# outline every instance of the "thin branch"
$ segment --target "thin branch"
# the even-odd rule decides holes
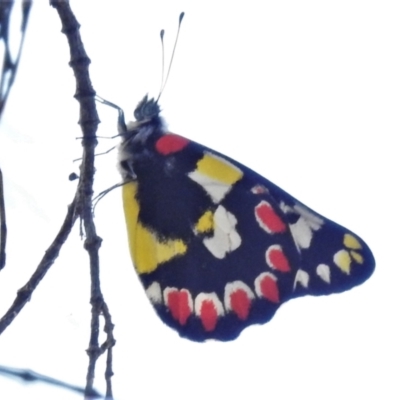
[[[32,0],[24,0],[22,4],[22,12],[21,35],[18,52],[15,60],[12,60],[10,45],[9,34],[11,14],[14,3],[14,0],[8,1],[0,1],[0,39],[4,44],[3,62],[0,79],[0,120],[1,120],[10,91],[15,79],[22,51],[30,11],[32,4]],[[7,236],[6,213],[4,199],[4,184],[2,174],[0,168],[0,270],[5,266],[6,260],[6,240]]]
[[[90,302],[92,307],[91,330],[89,346],[87,351],[89,359],[85,392],[85,399],[93,399],[93,385],[97,360],[103,353],[107,351],[107,360],[105,373],[107,388],[107,399],[112,399],[112,393],[111,378],[113,374],[112,369],[112,348],[115,343],[112,320],[100,288],[99,265],[99,256],[98,251],[102,241],[97,235],[92,213],[92,206],[93,184],[95,170],[94,165],[94,151],[97,144],[96,133],[99,120],[94,99],[95,93],[90,80],[88,68],[90,61],[85,51],[79,32],[80,27],[70,7],[68,0],[52,0],[51,4],[58,12],[62,25],[62,31],[66,36],[69,44],[71,61],[70,65],[74,72],[76,80],[76,90],[75,97],[80,105],[80,116],[79,121],[82,131],[82,140],[83,152],[80,177],[76,194],[65,219],[62,227],[56,238],[49,248],[36,270],[25,286],[18,291],[15,301],[0,321],[0,334],[15,318],[30,299],[33,292],[56,259],[76,220],[80,216],[85,232],[85,248],[88,252],[90,261],[91,291]],[[99,340],[100,314],[104,317],[104,329],[106,333],[106,340],[100,347]]]
[[[32,4],[32,0],[24,0],[22,3],[22,11],[21,34],[17,56],[13,62],[9,45],[9,30],[10,16],[13,5],[13,1],[0,1],[0,39],[4,41],[4,53],[0,87],[0,118],[1,116],[6,104],[10,90],[14,82],[18,67],[22,51],[22,49],[26,33],[27,24]]]
[[[62,24],[62,31],[66,36],[69,44],[71,60],[70,65],[74,72],[77,85],[75,97],[79,102],[81,106],[80,124],[83,132],[83,145],[84,149],[82,161],[80,181],[78,187],[77,213],[81,216],[86,236],[85,247],[89,255],[91,282],[91,296],[90,301],[92,309],[91,331],[89,345],[87,351],[89,358],[89,364],[87,373],[85,398],[90,399],[93,388],[96,364],[98,359],[103,353],[107,352],[106,376],[107,392],[107,398],[112,399],[112,391],[111,378],[113,374],[112,369],[112,348],[115,343],[112,320],[100,288],[99,257],[98,251],[102,241],[97,235],[92,212],[92,203],[94,170],[94,150],[97,143],[96,132],[99,121],[94,98],[95,94],[91,82],[88,69],[90,62],[83,45],[79,30],[80,26],[71,9],[68,0],[60,1],[52,0],[51,5],[58,11]],[[105,342],[99,347],[99,337],[100,315],[104,316],[105,322],[104,329],[107,337]]]
[[[30,370],[13,368],[0,366],[0,374],[13,378],[18,378],[28,383],[36,382],[40,382],[58,387],[75,392],[80,394],[84,394],[85,389],[75,385],[69,384],[63,381],[58,380],[48,376],[40,374],[36,372]],[[92,395],[93,398],[101,398],[102,396],[95,390],[93,390]]]
[[[61,228],[55,239],[46,252],[34,273],[26,284],[22,288],[18,290],[17,295],[13,303],[9,309],[0,320],[0,334],[9,326],[30,299],[33,292],[44,277],[58,256],[61,248],[68,237],[77,218],[77,216],[74,211],[75,209],[75,199],[68,208],[67,215]]]

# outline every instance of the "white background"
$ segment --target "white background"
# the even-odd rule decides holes
[[[166,28],[166,55],[171,52],[180,11],[186,12],[171,76],[161,102],[170,130],[223,152],[257,171],[315,210],[356,232],[368,243],[376,256],[377,270],[367,283],[346,293],[327,297],[298,299],[283,305],[269,324],[246,329],[235,342],[198,344],[184,340],[158,320],[138,281],[129,256],[119,189],[109,193],[96,209],[97,233],[104,239],[100,252],[103,290],[115,323],[114,389],[116,398],[232,399],[399,399],[400,360],[399,217],[400,4],[396,1],[215,1],[85,1],[70,2],[81,25],[81,34],[91,61],[90,72],[96,93],[124,107],[128,116],[146,92],[157,96],[161,72],[159,30]],[[0,130],[0,159],[5,179],[9,234],[7,267],[0,273],[0,316],[9,307],[18,289],[27,281],[60,227],[77,184],[66,179],[71,171],[78,172],[79,164],[71,161],[81,155],[78,103],[74,100],[75,82],[69,65],[69,49],[56,11],[45,1],[36,1],[33,8],[20,67]],[[90,315],[88,258],[77,225],[58,259],[18,318],[0,337],[0,364],[32,370],[83,386],[86,373]],[[0,397],[10,399],[75,399],[81,396],[37,385],[23,385],[0,377]],[[115,151],[97,159],[96,192],[119,182]],[[99,136],[115,135],[116,111],[99,105],[101,121]],[[97,368],[96,388],[103,390],[103,361]],[[113,146],[113,141],[105,139],[100,142],[99,152]]]

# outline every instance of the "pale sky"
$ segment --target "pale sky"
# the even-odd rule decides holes
[[[314,210],[356,232],[373,250],[377,264],[376,271],[368,282],[346,293],[318,298],[300,298],[283,305],[269,324],[248,328],[234,342],[198,344],[182,339],[158,319],[138,280],[129,255],[120,192],[116,189],[102,200],[96,210],[97,230],[103,241],[100,253],[103,291],[113,317],[117,342],[114,352],[114,392],[116,399],[148,398],[201,399],[241,398],[252,399],[399,399],[400,319],[400,264],[398,252],[399,194],[400,26],[400,4],[396,1],[232,1],[76,1],[71,1],[89,57],[92,82],[98,94],[124,108],[128,117],[144,94],[158,95],[161,73],[159,31],[166,28],[166,55],[170,54],[181,10],[186,13],[171,75],[160,104],[170,130],[226,154],[265,176]],[[56,11],[45,1],[36,1],[33,7],[20,67],[1,126],[0,162],[5,177],[9,235],[7,267],[0,274],[0,316],[10,306],[18,289],[25,284],[57,233],[77,184],[68,181],[69,172],[78,172],[79,163],[72,162],[81,155],[78,103],[74,99],[75,83],[69,62],[69,49]],[[74,384],[85,385],[90,320],[88,259],[76,225],[61,254],[21,314],[0,338],[0,365],[28,368]],[[1,396],[8,399],[77,399],[81,396],[39,385],[25,385],[0,377]],[[121,181],[116,166],[116,152],[97,158],[95,191],[99,192]],[[116,111],[100,105],[98,109],[102,123],[97,134],[108,137],[116,134]],[[98,365],[95,388],[103,390],[104,359]],[[114,146],[113,140],[100,140],[99,152]]]

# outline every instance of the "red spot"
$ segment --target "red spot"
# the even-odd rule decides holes
[[[166,303],[171,311],[173,318],[178,321],[181,325],[185,325],[189,316],[190,316],[192,310],[191,307],[191,302],[190,295],[188,291],[184,289],[180,290],[181,291],[175,290],[171,290],[167,295]]]
[[[190,141],[187,139],[178,135],[172,134],[165,134],[156,142],[155,146],[157,151],[161,154],[166,155],[180,151],[188,145]]]
[[[260,281],[260,290],[263,296],[267,299],[271,301],[271,302],[278,303],[280,302],[279,294],[279,290],[277,286],[276,279],[269,275],[265,275]]]
[[[209,300],[205,300],[201,303],[200,312],[200,318],[203,326],[206,331],[212,331],[215,329],[218,317],[218,314],[214,304],[213,301]]]
[[[250,307],[251,301],[248,295],[244,290],[240,289],[238,289],[232,293],[230,297],[231,307],[232,309],[237,315],[241,320],[246,320],[248,316]]]
[[[256,218],[261,227],[269,233],[280,233],[286,231],[286,226],[285,224],[278,215],[270,204],[266,201],[262,201],[256,206],[255,211]]]
[[[282,248],[278,245],[274,245],[269,247],[266,253],[267,262],[270,267],[280,271],[283,272],[289,272],[290,270],[290,266],[288,260],[283,252]]]

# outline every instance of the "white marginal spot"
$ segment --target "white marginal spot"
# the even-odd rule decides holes
[[[226,284],[225,288],[224,297],[224,301],[225,307],[227,311],[232,311],[231,300],[231,295],[238,291],[244,291],[249,299],[249,300],[253,300],[255,297],[254,293],[252,291],[248,285],[241,281],[236,281]]]
[[[294,289],[296,288],[297,284],[298,283],[305,288],[308,288],[310,278],[308,273],[306,271],[299,269],[297,272],[294,282]]]
[[[237,221],[234,215],[226,210],[223,206],[219,205],[216,210],[213,216],[214,220],[214,233],[212,237],[207,237],[203,239],[203,242],[206,247],[216,258],[221,259],[225,257],[226,253],[231,252],[238,248],[241,243],[241,238],[235,228]]]
[[[148,297],[153,304],[161,304],[162,302],[162,296],[160,284],[158,282],[154,282],[146,289],[146,293]]]
[[[200,293],[196,296],[195,301],[195,314],[200,317],[201,315],[203,302],[211,302],[213,305],[215,309],[217,316],[223,316],[225,313],[222,302],[219,299],[216,293],[212,292],[213,293]]]
[[[293,238],[295,242],[298,249],[307,249],[310,247],[313,236],[314,231],[318,231],[324,223],[323,219],[308,209],[303,206],[296,204],[292,207],[289,206],[281,202],[280,207],[283,212],[287,214],[294,213],[298,215],[299,219],[293,224],[289,224],[290,230]]]
[[[331,277],[330,276],[330,268],[328,265],[324,264],[319,264],[316,269],[316,274],[324,281],[329,284],[330,282]]]

